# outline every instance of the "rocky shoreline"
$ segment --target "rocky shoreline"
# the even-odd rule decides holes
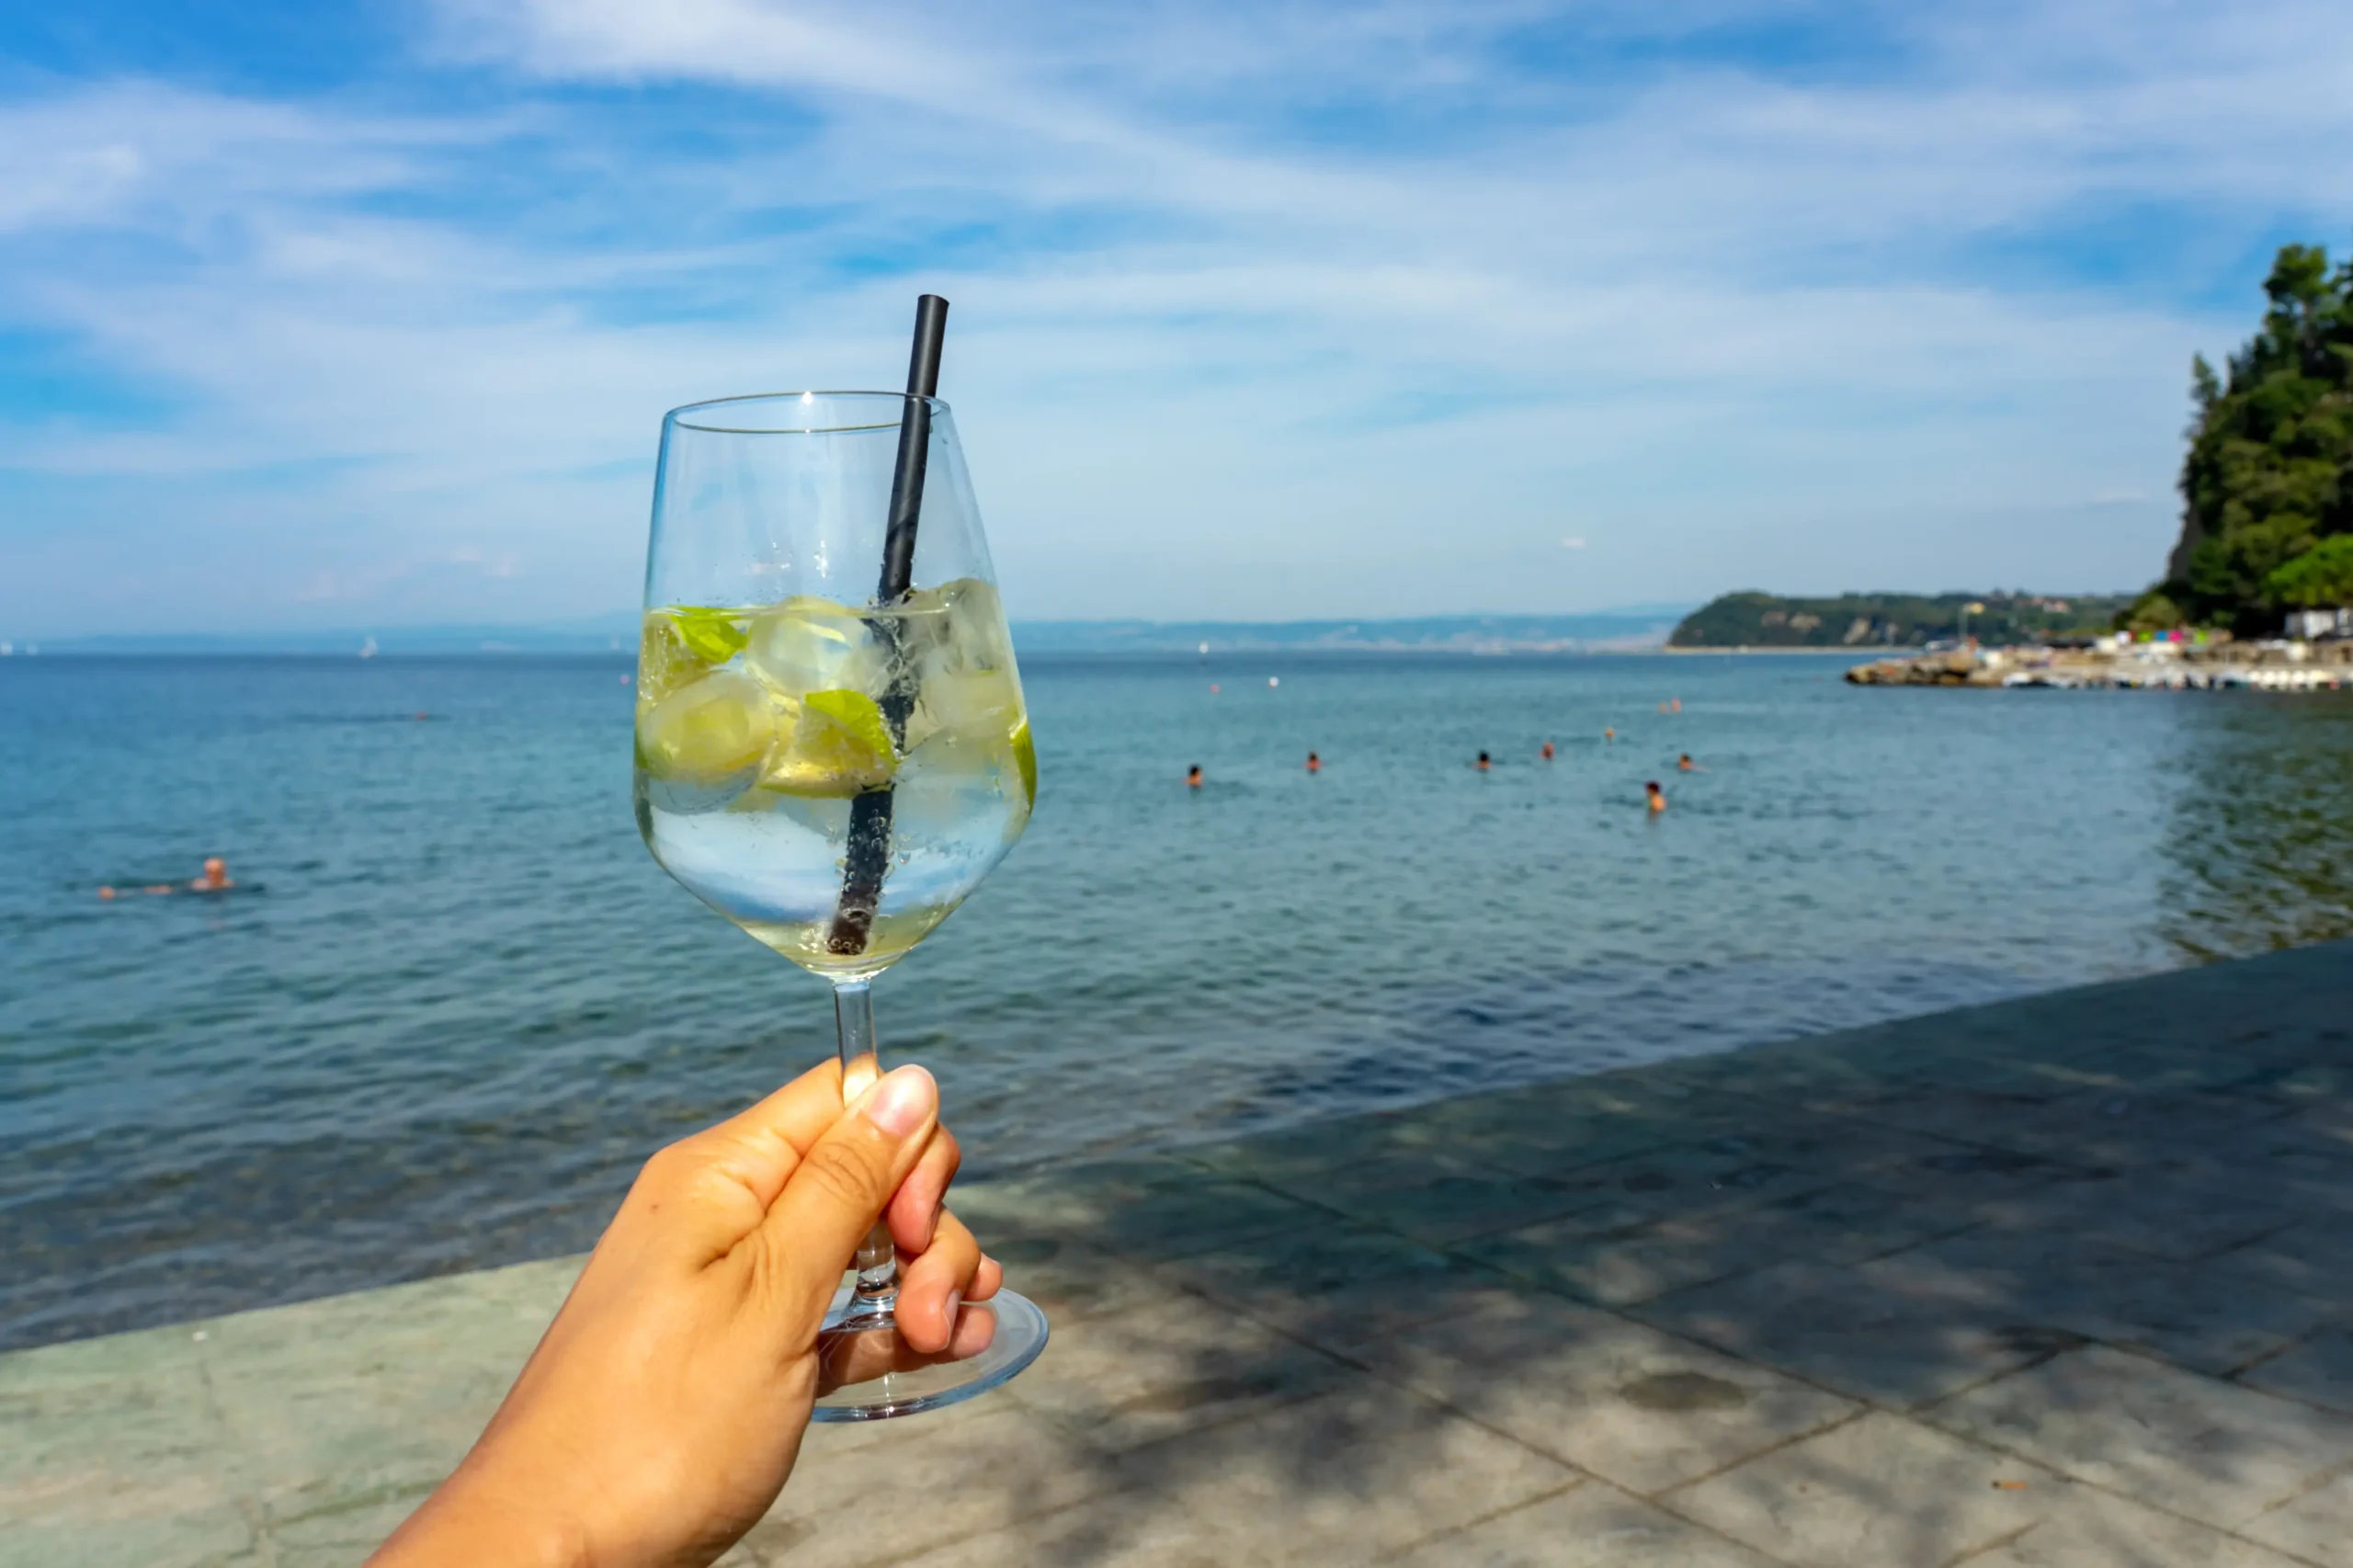
[[[2220,642],[2211,644],[2143,643],[2104,648],[2060,649],[2029,646],[1961,650],[1882,659],[1848,668],[1845,680],[1859,686],[2167,689],[2336,690],[2353,683],[2353,642],[2334,640],[2320,642]]]

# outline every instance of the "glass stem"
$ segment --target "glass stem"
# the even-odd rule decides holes
[[[881,1074],[870,981],[860,979],[835,982],[835,997],[845,1107],[854,1102]],[[854,1298],[845,1311],[846,1319],[889,1316],[894,1305],[898,1278],[895,1252],[886,1220],[878,1222],[856,1254],[857,1285]]]

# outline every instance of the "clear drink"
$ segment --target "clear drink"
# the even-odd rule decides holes
[[[806,595],[759,607],[662,606],[644,616],[638,681],[634,796],[638,825],[655,858],[680,882],[763,942],[811,971],[838,979],[870,975],[890,965],[954,910],[1005,855],[1025,826],[1036,795],[1036,760],[1009,634],[995,589],[969,576],[915,593],[892,607],[856,607]],[[870,923],[846,940],[841,922],[858,797],[888,790],[888,851]]]

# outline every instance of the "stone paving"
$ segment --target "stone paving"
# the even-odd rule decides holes
[[[779,1505],[728,1562],[819,1568],[1400,1563],[1404,1568],[2353,1568],[2353,944],[2336,944],[1794,1042],[961,1188],[957,1206],[1055,1324],[1045,1358],[1007,1389],[948,1413],[867,1428],[817,1428]],[[356,1562],[458,1459],[559,1301],[577,1262],[559,1260],[0,1357],[0,1564],[333,1564]]]

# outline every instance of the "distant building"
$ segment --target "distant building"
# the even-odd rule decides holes
[[[2353,636],[2353,608],[2337,608],[2291,610],[2286,616],[2285,634],[2291,639],[2310,639]]]

